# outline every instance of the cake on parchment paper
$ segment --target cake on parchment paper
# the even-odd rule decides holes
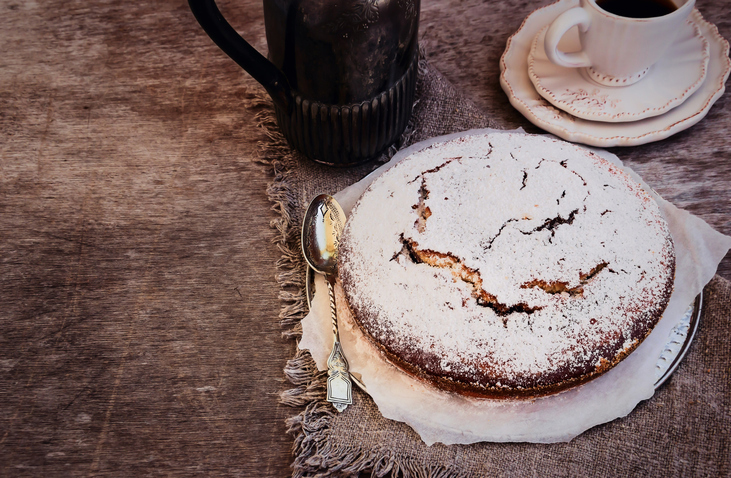
[[[564,390],[602,374],[628,355],[646,336],[661,317],[672,291],[675,257],[668,227],[652,197],[620,169],[584,148],[546,137],[513,133],[496,133],[462,137],[433,145],[406,158],[375,180],[356,204],[348,220],[341,242],[339,272],[349,305],[359,326],[390,362],[406,372],[443,389],[474,396],[510,398],[540,396]]]

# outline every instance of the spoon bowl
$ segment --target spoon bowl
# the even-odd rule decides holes
[[[302,245],[304,257],[310,267],[317,272],[329,276],[337,276],[337,260],[339,241],[345,222],[345,215],[342,209],[335,199],[330,196],[322,194],[312,200],[304,216],[302,231]]]

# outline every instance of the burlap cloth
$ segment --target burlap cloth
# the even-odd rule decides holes
[[[383,418],[370,398],[359,390],[354,390],[354,403],[340,415],[324,400],[326,372],[318,372],[308,352],[298,352],[284,370],[294,387],[281,393],[282,403],[302,409],[288,420],[289,430],[295,436],[293,472],[294,477],[347,476],[459,477],[484,476],[587,476],[658,477],[731,476],[731,419],[730,406],[731,349],[729,313],[731,302],[731,282],[717,276],[704,288],[704,302],[700,328],[687,356],[670,380],[649,400],[641,403],[629,416],[591,429],[568,443],[546,445],[497,443],[480,443],[472,445],[426,446],[409,426]],[[413,117],[399,144],[377,161],[355,168],[335,169],[315,164],[292,152],[275,126],[268,100],[262,100],[261,122],[270,138],[262,147],[263,161],[273,167],[275,178],[268,193],[281,218],[273,224],[281,233],[278,240],[283,256],[277,267],[283,305],[280,317],[286,334],[296,340],[302,333],[299,322],[307,310],[304,288],[305,266],[299,247],[301,219],[310,199],[320,193],[333,193],[361,179],[399,148],[431,137],[474,128],[499,128],[422,58]]]

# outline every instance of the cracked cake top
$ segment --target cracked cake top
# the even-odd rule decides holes
[[[374,181],[353,209],[342,238],[339,269],[346,295],[356,321],[390,361],[408,372],[444,388],[484,396],[532,396],[559,391],[601,374],[634,349],[660,318],[670,296],[674,272],[674,254],[668,229],[655,201],[620,169],[594,154],[569,143],[533,135],[498,133],[462,137],[433,145],[404,159]]]

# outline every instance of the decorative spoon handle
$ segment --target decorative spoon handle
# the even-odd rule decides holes
[[[333,283],[333,278],[329,275],[327,279],[329,296],[334,340],[333,348],[327,362],[328,368],[327,393],[327,401],[333,403],[333,406],[340,412],[344,411],[346,407],[352,403],[352,384],[350,377],[348,363],[343,353],[339,339],[337,316]]]
[[[340,238],[345,222],[345,214],[335,199],[327,195],[318,195],[310,203],[303,219],[302,232],[302,245],[303,255],[309,267],[321,274],[327,279],[330,302],[334,342],[332,351],[327,362],[328,367],[327,400],[332,403],[340,413],[352,402],[352,384],[348,368],[348,364],[343,353],[339,338],[336,306],[333,286],[337,276],[337,261]]]

